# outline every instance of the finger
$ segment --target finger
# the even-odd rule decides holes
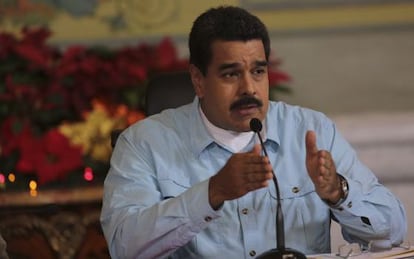
[[[267,182],[273,178],[273,174],[272,171],[263,171],[259,172],[251,173],[245,175],[245,180],[248,185],[254,184],[256,185],[260,185],[260,186],[267,183]]]
[[[328,152],[324,150],[320,151],[320,157],[321,162],[326,169],[330,170],[335,167],[334,161],[333,160],[329,152]]]
[[[241,162],[247,166],[248,165],[257,165],[264,166],[270,163],[268,157],[264,156],[261,156],[256,154],[248,153],[249,154],[245,155],[238,156],[238,158]]]
[[[311,155],[313,155],[318,152],[318,149],[316,143],[316,136],[314,131],[307,131],[306,136],[306,140],[305,138],[306,144],[306,153],[308,157]]]
[[[324,166],[326,166],[326,159],[322,156],[321,155],[322,151],[318,151],[316,154],[312,155],[313,157],[313,159],[309,160],[309,161],[313,160],[312,165],[313,163],[313,169],[309,170],[309,174],[313,180],[317,182],[325,179],[328,169]]]
[[[253,191],[261,188],[267,187],[269,184],[269,182],[267,181],[261,181],[263,182],[259,182],[251,183],[246,186],[247,192]]]
[[[332,167],[332,162],[330,160],[326,159],[324,160],[324,164],[323,164],[326,170],[330,171],[330,170]]]
[[[255,144],[252,150],[251,149],[251,153],[258,155],[262,155],[261,154],[262,149],[260,144]]]
[[[248,153],[246,154],[241,154],[234,158],[237,158],[239,164],[240,170],[246,173],[263,173],[272,170],[272,166],[268,158],[269,157],[261,156],[260,156],[256,154]]]
[[[321,167],[320,179],[324,181],[325,182],[329,181],[331,177],[330,174],[329,170],[327,170],[327,169],[323,167],[322,169]]]
[[[246,174],[245,177],[245,182],[250,184],[253,183],[258,183],[265,182],[271,179],[272,179],[272,173],[270,172],[262,172],[260,173],[254,173]]]
[[[250,163],[256,163],[265,164],[269,163],[269,162],[268,158],[262,155],[262,148],[260,144],[256,144],[250,152],[248,152],[248,160],[245,161],[248,161]]]
[[[330,163],[328,158],[327,160],[326,156],[325,158],[323,154],[319,154],[319,160],[318,160],[320,168],[323,169],[329,169],[330,167]]]

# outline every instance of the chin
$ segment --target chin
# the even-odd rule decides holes
[[[233,117],[231,123],[227,129],[232,131],[239,132],[246,132],[251,131],[250,127],[250,123],[251,119],[256,118],[262,121],[264,116],[260,113],[258,112],[254,112],[254,113],[243,115],[245,116],[239,116],[241,115],[235,116]]]
[[[253,117],[243,120],[243,122],[239,123],[234,131],[241,132],[246,132],[251,131],[250,126],[250,120],[256,117]]]

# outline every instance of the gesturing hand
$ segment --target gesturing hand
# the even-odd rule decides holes
[[[245,153],[238,153],[233,155],[219,172],[210,179],[209,186],[209,201],[212,208],[216,209],[220,207],[225,200],[230,200],[238,198],[254,190],[268,186],[268,180],[272,179],[272,167],[269,162],[268,158],[260,155],[261,149],[260,144],[254,146],[252,151]]]
[[[310,177],[314,184],[317,194],[323,199],[329,200],[331,203],[335,203],[340,200],[341,194],[341,189],[339,176],[337,175],[336,168],[335,164],[329,152],[325,150],[318,150],[316,143],[316,134],[312,131],[308,131],[306,134],[306,165],[308,173]]]

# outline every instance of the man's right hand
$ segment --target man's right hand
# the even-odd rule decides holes
[[[251,152],[234,154],[220,171],[210,179],[209,186],[209,202],[213,209],[219,209],[226,200],[232,200],[240,197],[252,191],[268,186],[268,180],[272,179],[273,176],[272,171],[272,167],[267,157],[261,155],[261,148],[259,144],[256,144]]]

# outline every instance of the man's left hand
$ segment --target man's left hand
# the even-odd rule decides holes
[[[306,134],[306,165],[308,173],[315,186],[316,191],[320,198],[329,201],[334,204],[338,202],[342,194],[340,182],[340,179],[336,171],[336,167],[331,155],[329,151],[323,150],[318,150],[316,143],[316,136],[314,131],[308,131]]]

